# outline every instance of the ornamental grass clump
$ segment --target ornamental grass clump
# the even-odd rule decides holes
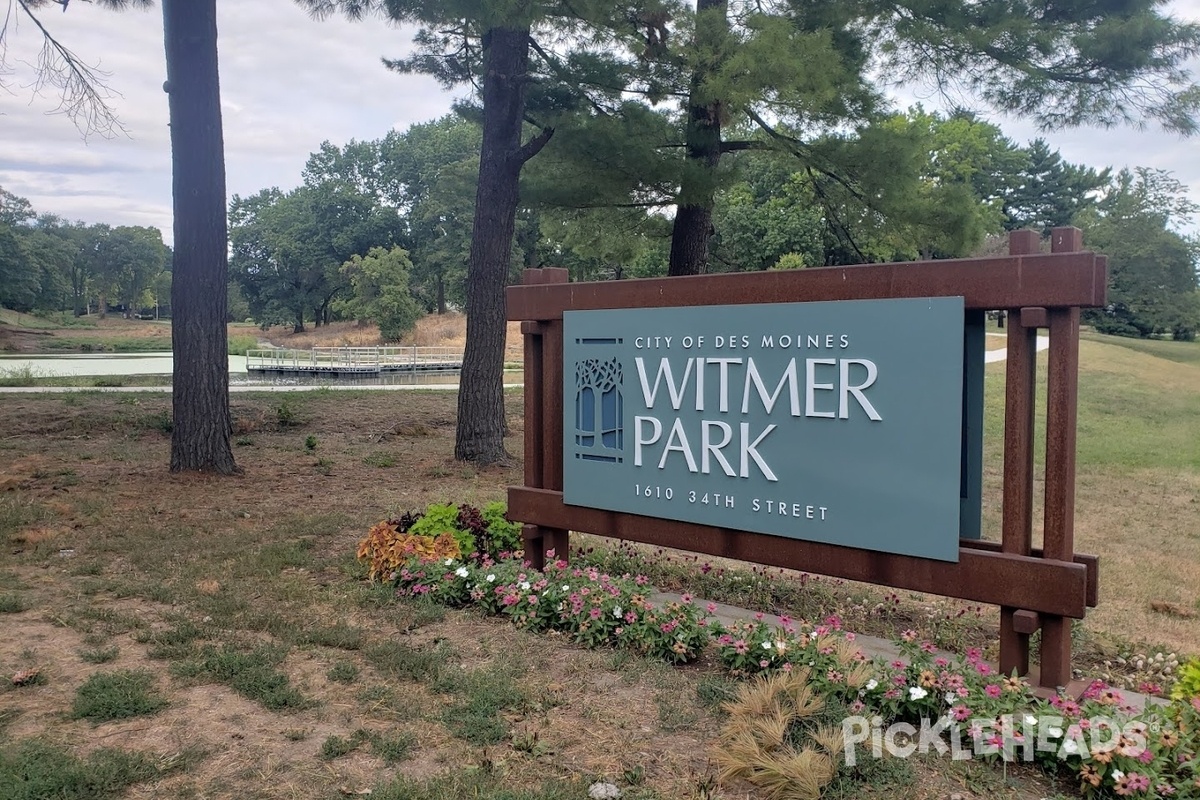
[[[828,715],[826,701],[812,681],[809,667],[758,675],[740,689],[735,700],[723,706],[729,717],[721,732],[719,743],[714,756],[719,769],[719,782],[745,780],[760,788],[773,800],[818,800],[823,789],[833,781],[843,760],[844,738],[840,725]]]
[[[760,612],[754,621],[736,622],[716,635],[717,654],[722,664],[735,676],[750,676],[803,666],[809,669],[812,681],[824,692],[848,700],[855,699],[860,691],[876,675],[876,669],[856,645],[854,633],[843,632],[840,618],[835,615],[816,625],[782,616],[779,626],[768,625]]]

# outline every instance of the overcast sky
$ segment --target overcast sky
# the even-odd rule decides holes
[[[324,139],[340,145],[352,139],[371,139],[447,113],[453,97],[431,80],[386,71],[379,58],[406,55],[411,33],[377,21],[350,23],[338,18],[315,23],[292,0],[239,0],[219,2],[219,42],[228,192],[246,195],[272,185],[287,189],[298,184],[305,159]],[[9,29],[7,92],[0,92],[0,187],[30,200],[35,209],[86,222],[159,226],[171,241],[170,157],[161,14],[158,8],[115,14],[78,1],[65,13],[43,9],[43,20],[55,35],[88,63],[110,73],[108,84],[121,95],[111,101],[129,135],[83,140],[68,118],[53,113],[58,103],[54,93],[32,97],[32,84],[40,37],[33,25],[15,16],[17,27]],[[1200,203],[1200,143],[1156,130],[1082,129],[1041,134],[1070,161],[1097,167],[1147,166],[1171,170],[1190,190],[1192,199]],[[991,116],[1011,138],[1023,143],[1040,134],[1026,123]],[[1178,18],[1200,22],[1200,0],[1177,0],[1170,6]],[[0,0],[0,19],[10,3]]]

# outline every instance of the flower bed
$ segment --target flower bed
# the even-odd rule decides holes
[[[998,675],[974,647],[961,657],[944,654],[909,630],[897,642],[903,657],[889,662],[867,660],[835,615],[817,624],[782,617],[778,626],[768,624],[763,614],[727,626],[714,617],[715,604],[701,605],[688,595],[660,605],[649,601],[650,582],[644,575],[609,575],[592,566],[576,567],[550,553],[544,571],[535,570],[515,552],[439,553],[428,541],[410,552],[407,560],[389,572],[379,568],[378,552],[397,553],[395,544],[379,545],[389,532],[376,528],[360,548],[360,557],[371,561],[372,576],[389,575],[398,595],[431,599],[450,606],[475,606],[533,632],[556,631],[587,647],[621,647],[676,664],[695,660],[710,643],[719,662],[733,675],[748,677],[803,671],[810,689],[848,709],[842,727],[844,759],[852,766],[857,759],[935,751],[956,758],[1036,762],[1048,769],[1073,774],[1086,797],[1170,797],[1200,800],[1200,701],[1190,684],[1180,683],[1170,704],[1133,708],[1120,691],[1096,680],[1079,699],[1062,696],[1042,701],[1020,677]],[[449,505],[441,513],[449,520]]]

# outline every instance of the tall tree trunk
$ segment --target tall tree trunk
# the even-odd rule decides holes
[[[706,84],[713,65],[697,66],[691,78],[688,107],[688,122],[685,137],[687,164],[681,184],[673,226],[668,275],[673,276],[701,274],[706,270],[709,254],[709,240],[713,232],[712,220],[716,186],[716,172],[721,156],[721,99],[711,97]],[[696,50],[706,53],[721,53],[729,34],[727,15],[727,0],[697,0]]]
[[[187,470],[231,474],[238,472],[230,444],[231,420],[228,391],[227,308],[227,231],[223,139],[220,107],[215,0],[163,0],[163,9],[172,154],[174,230],[172,304],[173,386],[173,421],[170,468],[173,472]]]
[[[553,133],[549,128],[522,147],[521,140],[529,50],[530,27],[492,29],[484,35],[483,124],[481,156],[466,288],[467,330],[458,401],[455,458],[486,464],[507,458],[502,439],[505,427],[503,392],[503,363],[506,329],[504,292],[509,272],[518,200],[518,185],[521,166],[543,146]]]

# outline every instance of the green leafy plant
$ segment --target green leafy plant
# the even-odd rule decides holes
[[[414,535],[435,537],[444,533],[451,533],[459,546],[460,552],[465,555],[476,551],[475,536],[460,528],[459,509],[451,504],[435,504],[428,505],[423,516],[414,522],[407,532]]]
[[[306,437],[305,442],[305,446],[306,450],[310,452],[315,451],[318,445],[318,441],[316,436],[311,434]]]
[[[1189,700],[1200,697],[1200,658],[1193,658],[1181,666],[1177,680],[1171,694],[1172,699],[1179,700]]]
[[[497,556],[502,552],[515,552],[523,548],[521,523],[508,521],[506,504],[500,501],[494,501],[483,506],[481,513],[494,550],[490,554]]]

